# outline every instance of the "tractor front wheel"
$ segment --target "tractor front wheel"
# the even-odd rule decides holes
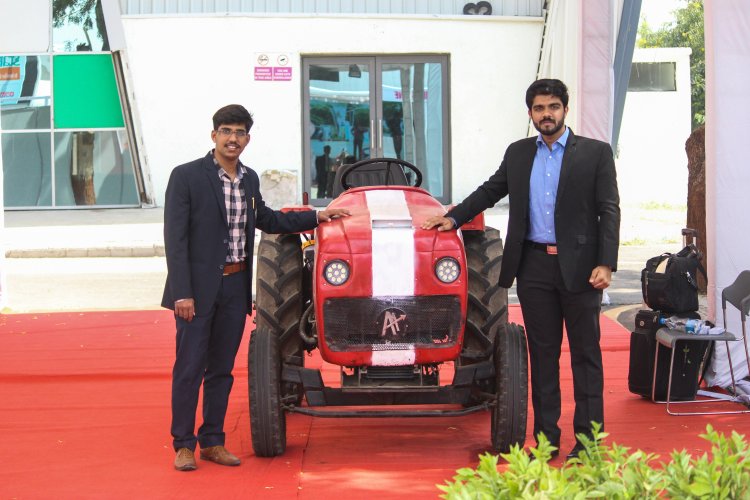
[[[305,295],[304,282],[306,271],[303,262],[300,237],[296,234],[268,234],[264,232],[259,243],[256,270],[257,275],[255,304],[256,310],[255,320],[258,330],[265,329],[278,338],[277,346],[280,351],[281,363],[289,365],[304,366],[304,344],[299,335],[299,324],[308,299]],[[285,403],[301,404],[303,398],[302,386],[287,381],[282,387],[282,398]]]
[[[503,242],[497,229],[487,227],[485,231],[465,231],[463,234],[468,266],[468,306],[463,350],[461,354],[461,364],[466,365],[490,359],[498,331],[507,320],[508,291],[498,285],[503,253]]]
[[[525,441],[528,406],[528,363],[526,337],[523,327],[514,323],[507,323],[498,333],[495,349],[494,361],[495,373],[495,404],[492,410],[491,421],[491,438],[493,450],[503,453],[509,452],[512,445],[517,444],[522,447]]]
[[[251,433],[252,445],[256,456],[263,457],[274,457],[284,453],[286,446],[286,416],[281,404],[281,363],[278,337],[266,328],[259,327],[251,334],[248,359],[248,367]]]

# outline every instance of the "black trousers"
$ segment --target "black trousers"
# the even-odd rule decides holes
[[[560,367],[559,363],[564,323],[569,343],[573,378],[575,406],[573,425],[575,434],[584,433],[591,436],[591,421],[603,423],[603,372],[600,342],[600,316],[602,292],[593,288],[582,292],[570,292],[564,285],[557,256],[548,254],[542,250],[525,247],[517,279],[517,294],[521,305],[529,350],[533,408],[534,414],[534,437],[543,432],[552,444],[559,446],[561,433],[558,423],[561,412]]]
[[[204,316],[196,315],[191,323],[176,317],[176,360],[173,368],[172,383],[172,420],[171,431],[175,451],[184,447],[194,450],[198,441],[202,448],[225,444],[225,435],[223,430],[229,395],[233,384],[232,371],[241,340],[247,315],[247,302],[248,286],[245,272],[240,272],[224,277],[218,296],[210,311]],[[196,438],[195,431],[195,421],[201,383],[203,387],[203,421]]]
[[[328,180],[327,178],[328,174],[326,167],[316,167],[317,187],[318,185],[317,194],[317,198],[324,198],[328,196],[327,188]]]

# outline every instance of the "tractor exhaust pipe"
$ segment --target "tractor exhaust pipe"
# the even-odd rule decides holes
[[[305,311],[302,316],[299,323],[299,334],[306,346],[309,351],[317,347],[317,335],[309,336],[306,332],[306,327],[308,323],[313,325],[314,329],[314,321],[308,321],[311,315],[313,310],[314,304],[311,303]]]

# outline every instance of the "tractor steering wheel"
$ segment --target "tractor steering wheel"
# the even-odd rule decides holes
[[[415,182],[413,187],[417,187],[421,186],[422,180],[422,174],[416,166],[409,162],[404,160],[392,158],[369,158],[371,159],[362,160],[348,166],[341,176],[341,185],[345,191],[355,186],[350,185],[347,181],[350,174],[356,170],[371,164],[380,163],[386,164],[385,171],[386,169],[385,185],[389,185],[389,181],[391,178],[391,169],[401,167],[406,168],[412,171],[416,174]]]

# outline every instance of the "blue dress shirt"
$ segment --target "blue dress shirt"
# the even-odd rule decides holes
[[[530,221],[527,239],[538,243],[556,244],[556,237],[554,220],[556,197],[560,176],[561,166],[566,144],[569,134],[567,126],[565,132],[552,146],[552,150],[550,150],[540,134],[537,139],[537,151],[533,163],[530,181],[529,201]]]

